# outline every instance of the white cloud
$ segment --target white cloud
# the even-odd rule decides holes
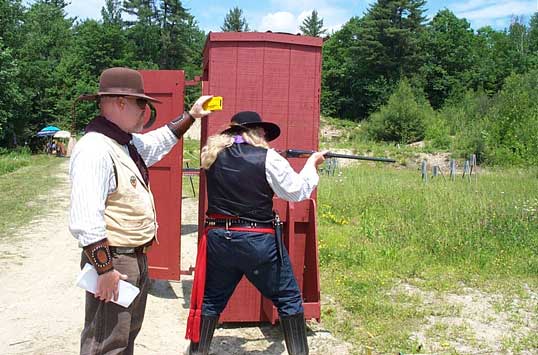
[[[511,15],[522,15],[531,14],[536,11],[536,6],[530,5],[531,1],[513,1],[509,2],[506,2],[488,5],[485,7],[468,11],[457,13],[458,17],[463,17],[472,20],[490,20],[507,17]]]
[[[347,22],[352,15],[348,10],[340,7],[332,7],[330,6],[317,8],[315,7],[308,6],[303,8],[299,11],[280,11],[263,15],[259,26],[254,27],[258,30],[263,31],[270,30],[275,32],[278,31],[293,33],[300,33],[300,26],[307,17],[309,17],[314,9],[318,12],[318,16],[324,21],[323,28],[327,29],[327,33],[338,30]],[[295,1],[296,5],[301,1]]]
[[[478,9],[483,7],[486,6],[496,5],[499,1],[500,0],[468,0],[466,1],[460,2],[452,4],[450,7],[453,11],[458,12],[465,12]]]
[[[279,12],[271,13],[266,15],[262,18],[261,23],[259,30],[263,32],[264,31],[270,30],[274,32],[282,32],[297,33],[298,28],[297,17],[291,13],[284,11]]]
[[[82,20],[87,18],[100,19],[101,17],[101,9],[105,4],[105,0],[72,0],[70,4],[66,8],[66,12],[71,16],[75,16]]]
[[[298,23],[301,24],[305,19],[311,15],[312,11],[312,9],[308,10],[306,10],[301,12],[297,18]],[[319,11],[318,14],[319,16]]]
[[[328,2],[325,0],[271,0],[272,8],[276,8],[284,10],[291,10],[296,11],[311,8],[317,8],[322,6],[326,6]]]

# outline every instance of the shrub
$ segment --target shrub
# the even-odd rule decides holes
[[[525,74],[511,76],[507,78],[503,88],[495,98],[487,118],[487,160],[496,165],[510,165],[515,164],[538,165],[538,93],[536,89],[538,85],[538,71],[534,70]]]
[[[436,114],[432,116],[428,123],[426,130],[425,137],[430,143],[431,147],[437,149],[449,149],[451,145],[450,129],[447,123],[441,116]]]
[[[367,127],[369,136],[373,139],[377,140],[404,143],[409,143],[424,139],[427,122],[433,117],[434,113],[428,102],[414,93],[412,88],[406,80],[402,80],[395,91],[390,97],[387,104],[369,117],[369,122]]]

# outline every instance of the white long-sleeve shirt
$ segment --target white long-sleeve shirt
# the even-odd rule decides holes
[[[315,166],[311,165],[307,165],[302,169],[300,173],[296,173],[290,165],[288,161],[273,149],[269,149],[267,152],[265,165],[266,171],[266,179],[269,184],[277,196],[285,200],[295,202],[304,200],[308,198],[319,182],[319,178]]]
[[[77,143],[71,157],[70,164],[70,176],[72,185],[69,229],[74,237],[78,239],[81,246],[86,246],[106,238],[106,227],[104,218],[105,206],[108,195],[116,190],[116,184],[113,164],[108,146],[101,141],[98,134],[88,134]],[[148,167],[162,159],[174,146],[178,140],[168,127],[165,126],[144,134],[133,134],[132,142]],[[124,145],[124,149],[128,155],[128,148]]]
[[[70,167],[70,175],[72,184],[70,220],[69,228],[74,237],[78,239],[81,246],[86,246],[106,238],[106,227],[104,219],[105,204],[108,195],[116,189],[116,185],[112,161],[109,155],[106,145],[100,144],[94,139],[86,139],[82,138],[77,144],[71,158]],[[296,173],[285,158],[272,149],[268,149],[265,165],[267,181],[277,196],[288,201],[300,201],[308,198],[317,185],[319,178],[315,167],[311,165],[305,166],[300,173]],[[178,140],[167,127],[163,127],[145,134],[133,134],[133,142],[148,167],[157,162],[172,149]],[[124,149],[128,152],[126,145]]]

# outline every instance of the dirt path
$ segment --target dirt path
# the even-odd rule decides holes
[[[2,288],[0,295],[0,354],[77,354],[84,311],[84,291],[74,286],[78,270],[80,251],[75,240],[68,232],[69,187],[66,161],[59,170],[62,182],[46,196],[49,205],[56,206],[48,213],[35,220],[26,227],[18,230],[9,240],[0,242],[0,253],[3,257],[0,266],[0,284]],[[187,318],[189,300],[184,296],[190,294],[191,277],[185,277],[179,282],[154,281],[150,292],[144,324],[136,343],[136,354],[180,354],[187,348],[187,342],[184,338],[185,322]],[[268,325],[256,326],[225,326],[217,329],[212,347],[212,354],[286,354],[285,348],[279,328]],[[182,269],[194,264],[196,236],[192,226],[196,224],[197,201],[191,198],[183,199],[183,223],[186,227],[182,237]],[[318,324],[310,324],[309,339],[311,354],[348,354],[350,346],[340,342]]]

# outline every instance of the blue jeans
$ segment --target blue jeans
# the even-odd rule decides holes
[[[243,275],[260,291],[262,295],[272,301],[281,316],[292,315],[303,312],[302,297],[292,270],[288,254],[284,247],[282,266],[279,259],[274,235],[264,233],[231,231],[223,229],[213,229],[208,232],[207,239],[207,267],[205,289],[202,311],[203,315],[211,316],[220,315]]]

